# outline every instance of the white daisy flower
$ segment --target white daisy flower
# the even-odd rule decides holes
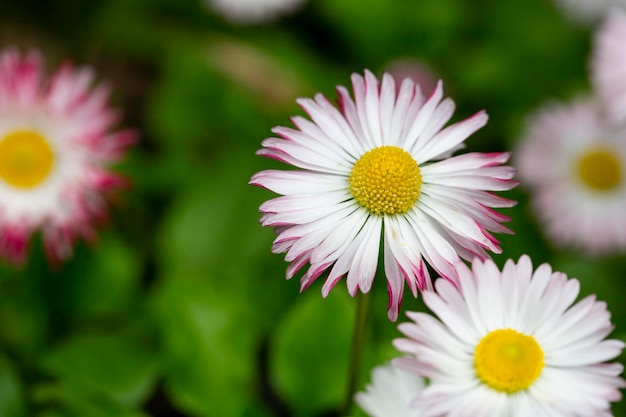
[[[613,11],[603,23],[595,35],[592,51],[591,66],[591,77],[597,92],[611,121],[618,124],[626,122],[626,13],[619,11]]]
[[[548,264],[543,264],[534,272],[529,256],[522,256],[517,265],[509,259],[501,273],[492,260],[473,262],[471,269],[459,262],[459,287],[445,280],[436,280],[436,291],[424,292],[424,301],[437,318],[428,313],[407,313],[412,322],[399,324],[399,329],[407,337],[394,340],[396,348],[412,356],[394,360],[394,364],[429,379],[429,385],[417,395],[413,402],[423,417],[465,416],[478,417],[583,417],[610,416],[610,403],[621,399],[620,389],[626,385],[619,376],[623,369],[622,364],[605,362],[619,356],[625,346],[621,340],[605,340],[613,328],[605,302],[597,302],[593,294],[576,303],[580,285],[577,279],[568,279],[565,274],[552,271]]]
[[[571,246],[579,248],[590,254],[596,254],[626,249],[626,151],[626,128],[615,129],[606,123],[597,104],[588,99],[578,99],[569,104],[551,104],[541,109],[529,119],[527,128],[514,153],[520,179],[531,191],[531,203],[549,238],[559,247]]]
[[[370,417],[419,417],[419,413],[410,404],[417,394],[423,390],[425,383],[424,379],[413,373],[396,367],[391,364],[386,365],[378,366],[373,369],[371,375],[371,383],[366,385],[366,391],[355,393],[355,401]]]
[[[489,207],[509,207],[515,203],[487,192],[512,189],[516,184],[512,167],[500,166],[508,160],[509,153],[472,153],[451,157],[451,153],[461,147],[469,135],[486,124],[488,118],[484,112],[442,129],[451,117],[455,107],[452,100],[443,98],[441,82],[427,100],[418,85],[406,78],[397,93],[393,77],[385,73],[381,85],[372,73],[366,71],[364,77],[353,73],[354,101],[346,88],[338,86],[339,110],[320,94],[313,99],[298,99],[299,103],[313,121],[298,116],[291,119],[297,128],[276,127],[272,131],[281,138],[267,138],[258,154],[276,159],[302,169],[289,171],[269,170],[255,174],[250,183],[283,195],[261,205],[262,225],[276,227],[278,234],[272,249],[275,253],[286,253],[285,259],[292,264],[286,269],[288,279],[309,262],[311,266],[300,280],[303,290],[325,271],[331,269],[321,291],[324,297],[346,273],[349,293],[369,292],[377,269],[381,236],[383,240],[384,264],[390,300],[388,313],[391,320],[397,320],[405,279],[415,297],[419,291],[432,287],[424,259],[441,275],[452,280],[456,280],[456,270],[453,266],[461,258],[488,257],[486,250],[500,253],[498,243],[488,231],[509,232],[501,223],[509,219]]]
[[[106,106],[108,93],[106,88],[90,89],[95,74],[89,69],[74,69],[68,64],[58,70],[47,83],[43,74],[39,55],[33,52],[23,58],[15,49],[0,53],[0,257],[17,264],[24,262],[30,237],[35,231],[40,230],[47,253],[52,261],[66,259],[72,252],[72,244],[78,238],[92,240],[95,236],[94,222],[102,219],[106,212],[105,195],[126,185],[126,179],[108,171],[107,166],[120,158],[127,146],[134,142],[135,134],[129,131],[111,132],[110,128],[118,118],[117,114]]]
[[[206,4],[216,12],[224,17],[225,19],[234,23],[245,24],[254,24],[268,22],[272,21],[283,15],[294,12],[303,4],[305,0],[204,0]]]
[[[602,19],[614,9],[626,10],[626,0],[555,0],[556,4],[571,21],[589,25]]]

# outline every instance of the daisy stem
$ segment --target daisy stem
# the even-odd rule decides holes
[[[360,363],[364,346],[365,332],[370,298],[369,293],[358,293],[356,297],[357,301],[357,309],[354,326],[351,350],[350,355],[350,365],[348,377],[347,395],[342,416],[349,416],[353,402],[353,398],[356,390],[359,374]]]

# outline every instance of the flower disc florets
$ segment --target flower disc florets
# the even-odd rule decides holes
[[[366,152],[355,164],[349,177],[350,191],[359,204],[373,213],[380,215],[387,214],[391,215],[405,213],[413,206],[419,195],[422,178],[418,165],[408,152],[396,146],[382,146]]]

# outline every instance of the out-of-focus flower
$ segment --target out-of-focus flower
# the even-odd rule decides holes
[[[355,398],[356,403],[371,417],[418,417],[419,413],[413,408],[410,405],[413,399],[423,390],[425,383],[424,379],[413,373],[396,367],[390,364],[374,367],[371,374],[371,383],[366,385],[366,391],[356,393]]]
[[[439,78],[430,66],[420,60],[410,57],[406,57],[396,59],[388,63],[385,67],[385,71],[391,75],[397,80],[402,80],[405,78],[409,78],[419,85],[425,95],[428,95],[432,93],[436,87]]]
[[[305,0],[204,0],[207,5],[226,19],[234,23],[245,24],[255,24],[269,22],[275,20],[280,16],[293,12],[299,8],[303,4]]]
[[[220,72],[222,76],[236,83],[258,98],[265,108],[284,108],[288,105],[292,106],[293,98],[308,89],[307,82],[294,71],[272,57],[264,51],[254,45],[237,40],[224,38],[214,40],[208,48],[208,63],[210,67]]]
[[[34,51],[23,57],[15,50],[7,50],[0,55],[0,257],[18,265],[25,261],[29,241],[34,231],[41,230],[47,255],[52,261],[64,260],[71,255],[74,241],[79,237],[89,241],[95,239],[94,223],[106,216],[106,195],[126,185],[127,180],[107,169],[109,165],[119,160],[128,146],[135,141],[135,133],[127,130],[111,132],[111,128],[119,116],[107,106],[108,90],[102,86],[92,88],[94,73],[88,68],[75,69],[68,64],[59,69],[48,81],[42,72],[40,55]]]
[[[544,107],[530,117],[527,128],[514,153],[521,183],[530,188],[534,211],[543,225],[545,232],[558,247],[570,246],[578,247],[591,254],[607,252],[626,249],[626,147],[626,128],[616,129],[607,124],[598,105],[593,100],[580,98],[567,105],[553,104]]]
[[[394,340],[395,347],[412,356],[395,359],[393,363],[429,379],[429,385],[417,395],[413,403],[419,410],[420,416],[433,417],[460,415],[488,417],[567,416],[587,416],[610,415],[610,403],[621,399],[620,388],[625,385],[620,375],[623,369],[622,364],[605,362],[619,356],[625,346],[621,340],[605,340],[613,328],[605,302],[597,302],[593,294],[576,303],[580,284],[576,279],[568,279],[565,274],[552,271],[547,263],[534,270],[529,257],[523,256],[517,264],[509,259],[501,273],[492,260],[473,262],[472,269],[459,262],[459,287],[445,280],[436,280],[436,291],[424,292],[424,301],[438,318],[426,313],[407,313],[412,322],[399,324],[399,329],[407,337]]]
[[[584,24],[589,24],[603,19],[611,10],[618,9],[626,10],[626,0],[554,0],[556,4],[570,20]]]
[[[626,13],[619,11],[613,11],[605,20],[602,25],[596,33],[592,50],[591,69],[591,77],[598,95],[601,99],[606,112],[612,122],[618,124],[626,122]]]
[[[296,129],[277,127],[272,130],[281,138],[267,138],[258,153],[301,168],[289,171],[269,170],[255,174],[250,183],[284,195],[261,204],[263,226],[276,226],[278,235],[272,248],[275,253],[286,253],[285,259],[292,264],[287,269],[287,279],[308,263],[312,264],[300,281],[303,290],[325,271],[331,269],[321,292],[324,297],[345,274],[350,295],[370,290],[377,268],[382,234],[384,251],[384,266],[388,283],[390,320],[396,320],[406,280],[414,296],[432,285],[424,259],[443,277],[456,281],[456,270],[453,265],[462,258],[489,257],[486,251],[501,252],[498,243],[489,231],[508,232],[500,223],[509,219],[488,207],[510,207],[514,202],[496,196],[487,191],[509,190],[516,185],[512,167],[500,166],[508,160],[509,153],[472,153],[451,157],[451,153],[460,148],[468,137],[488,121],[484,111],[441,130],[454,113],[454,101],[444,98],[441,82],[428,100],[423,96],[419,86],[409,79],[405,79],[397,94],[393,76],[384,75],[381,86],[373,74],[366,70],[365,77],[353,74],[354,101],[345,87],[338,87],[340,102],[339,110],[319,93],[314,100],[301,98],[298,102],[311,118],[293,117]]]

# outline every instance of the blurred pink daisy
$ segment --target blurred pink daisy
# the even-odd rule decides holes
[[[286,253],[285,260],[292,263],[287,269],[287,279],[308,263],[312,264],[301,279],[302,291],[325,271],[331,268],[321,293],[325,297],[342,276],[347,275],[347,287],[351,295],[370,290],[377,268],[382,235],[384,268],[388,283],[390,320],[396,320],[406,280],[413,295],[432,286],[424,259],[443,277],[456,281],[455,263],[461,258],[488,257],[486,250],[500,252],[499,244],[488,231],[509,232],[501,223],[509,219],[489,207],[510,207],[514,202],[496,196],[487,191],[509,190],[516,185],[512,167],[500,166],[509,159],[509,153],[472,153],[451,157],[451,153],[460,148],[467,137],[488,122],[484,111],[441,130],[452,116],[455,107],[452,100],[443,98],[441,82],[427,101],[414,81],[405,78],[397,94],[394,79],[385,74],[381,83],[367,70],[364,76],[352,75],[355,101],[345,87],[338,87],[340,105],[338,110],[320,93],[313,99],[298,99],[299,103],[313,121],[298,116],[291,119],[297,128],[276,127],[272,131],[281,138],[267,138],[258,153],[301,168],[289,171],[269,170],[255,174],[250,183],[284,195],[261,204],[263,226],[275,226],[278,234],[272,249],[275,253]]]
[[[501,273],[492,260],[473,262],[471,269],[459,262],[459,286],[444,280],[436,280],[436,291],[424,292],[424,301],[437,317],[424,313],[411,312],[407,314],[412,321],[400,324],[399,329],[407,337],[394,340],[395,347],[409,356],[394,360],[394,364],[429,379],[427,387],[416,396],[413,402],[422,417],[467,416],[495,417],[562,416],[610,416],[610,403],[621,399],[620,389],[626,385],[620,375],[623,370],[622,364],[605,362],[618,357],[625,346],[621,340],[605,339],[613,329],[605,302],[597,302],[593,294],[576,303],[580,285],[576,279],[568,279],[565,274],[552,271],[547,263],[534,270],[529,256],[522,256],[517,264],[509,259]]]
[[[120,158],[128,145],[134,142],[135,136],[132,131],[109,132],[118,115],[106,106],[108,90],[101,86],[91,89],[94,73],[88,68],[76,69],[69,65],[62,66],[47,82],[43,74],[39,53],[32,52],[25,56],[13,49],[0,53],[0,258],[19,265],[25,261],[29,241],[34,231],[41,230],[47,254],[52,261],[64,260],[71,255],[74,241],[78,238],[91,240],[95,237],[94,222],[103,218],[106,210],[105,195],[124,186],[126,182],[122,177],[108,171],[107,166]]]
[[[606,19],[595,35],[592,51],[591,68],[591,76],[598,94],[602,101],[610,120],[614,123],[626,123],[626,13],[614,10]]]
[[[251,24],[269,22],[278,18],[279,16],[293,12],[303,4],[305,0],[205,0],[206,4],[215,11],[224,17],[225,19],[234,23],[245,24]]]
[[[607,125],[596,102],[586,99],[578,99],[568,105],[552,104],[541,109],[529,119],[526,130],[514,153],[520,179],[531,191],[531,203],[549,238],[559,247],[571,246],[580,248],[591,254],[602,253],[626,249],[626,176],[626,128],[613,128]]]
[[[371,375],[371,383],[366,385],[366,390],[355,394],[355,400],[359,407],[363,410],[371,417],[419,417],[419,413],[415,408],[411,407],[412,400],[424,389],[425,383],[423,378],[411,372],[396,367],[389,363],[373,368]]]

